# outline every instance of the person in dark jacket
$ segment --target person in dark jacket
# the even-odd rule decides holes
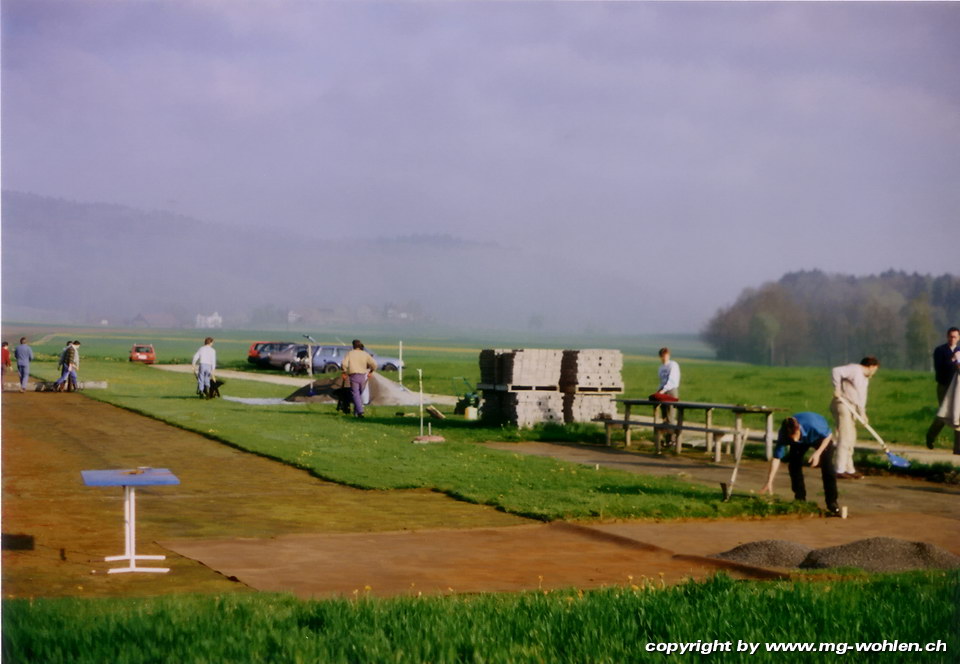
[[[954,355],[960,346],[960,329],[952,327],[947,330],[946,339],[947,343],[936,347],[933,352],[933,360],[935,375],[938,408],[942,403],[956,372],[954,361]],[[926,444],[929,449],[934,449],[934,443],[945,424],[943,419],[935,417],[926,434]]]

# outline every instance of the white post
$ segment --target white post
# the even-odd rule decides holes
[[[419,393],[419,406],[420,428],[420,436],[424,436],[424,413],[423,394],[422,373],[422,369],[418,369]]]
[[[308,368],[307,370],[308,376],[313,377],[313,346],[310,344],[307,345],[308,361]]]
[[[398,369],[399,373],[398,377],[401,387],[403,383],[403,343],[401,339],[399,342],[399,365]]]

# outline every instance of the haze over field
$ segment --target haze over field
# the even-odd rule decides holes
[[[435,319],[462,325],[580,330],[698,332],[719,307],[733,303],[740,290],[800,269],[868,275],[891,269],[936,274],[957,272],[956,234],[960,195],[960,3],[695,3],[167,2],[4,0],[2,29],[3,301],[5,311],[60,312],[72,317],[125,316],[163,307],[242,314],[262,305],[328,307],[417,301]]]

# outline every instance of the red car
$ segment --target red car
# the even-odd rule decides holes
[[[153,345],[145,344],[135,344],[130,351],[129,360],[131,362],[141,362],[147,364],[153,364],[156,360],[155,350]]]
[[[289,345],[289,342],[273,342],[259,341],[251,344],[248,353],[247,362],[265,367],[269,359],[269,354]]]

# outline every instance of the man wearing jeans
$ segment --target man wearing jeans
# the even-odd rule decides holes
[[[216,367],[216,352],[213,347],[214,339],[211,337],[205,337],[204,344],[195,354],[192,360],[192,364],[197,377],[198,385],[198,393],[201,398],[207,398],[209,394],[210,382]]]
[[[809,449],[815,449],[809,461],[811,467],[820,467],[824,489],[827,510],[828,514],[834,516],[839,515],[837,480],[834,465],[834,445],[831,431],[825,418],[817,413],[801,412],[783,420],[771,462],[767,481],[760,491],[761,495],[773,492],[773,481],[782,459],[787,458],[792,490],[796,500],[802,501],[806,500],[806,490],[803,474],[804,456]]]
[[[954,355],[960,346],[960,329],[952,326],[947,332],[946,339],[947,343],[935,348],[933,356],[937,394],[938,407],[943,404],[944,398],[956,372],[954,361]],[[935,441],[945,424],[943,419],[935,417],[926,434],[926,444],[929,449],[933,449]]]
[[[377,364],[370,354],[365,351],[361,340],[355,339],[352,342],[352,349],[344,358],[342,364],[343,375],[349,379],[350,387],[353,400],[355,417],[364,418],[363,390],[366,385],[369,375],[377,369]]]
[[[26,337],[21,337],[19,343],[14,352],[20,379],[20,392],[25,392],[28,384],[30,364],[34,357],[31,347],[27,343]]]

